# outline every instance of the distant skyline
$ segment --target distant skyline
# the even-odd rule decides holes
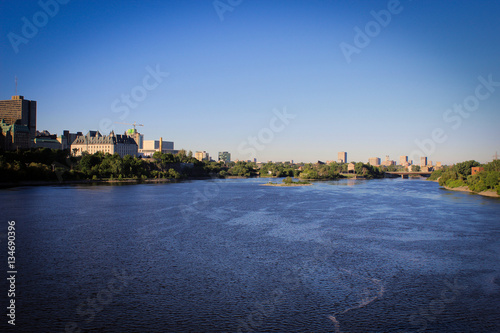
[[[111,129],[120,134],[130,127],[116,122],[145,124],[138,128],[146,140],[174,140],[176,149],[206,151],[216,159],[218,152],[229,151],[232,159],[308,162],[337,160],[338,151],[348,152],[348,161],[368,161],[369,157],[391,158],[399,163],[399,156],[406,155],[416,163],[420,154],[435,162],[450,164],[472,159],[486,164],[500,149],[500,1],[358,1],[140,1],[70,1],[66,0],[14,1],[0,2],[1,35],[0,50],[0,99],[10,99],[15,93],[15,76],[18,80],[17,93],[37,102],[37,129],[59,134],[65,129],[76,131],[98,130],[105,135]]]

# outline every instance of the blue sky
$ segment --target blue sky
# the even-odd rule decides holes
[[[337,159],[337,151],[348,151],[348,161],[365,161],[374,156],[399,160],[399,155],[426,156],[434,162],[453,163],[471,159],[487,163],[500,148],[500,1],[255,1],[246,0],[194,1],[14,1],[0,2],[1,37],[0,42],[0,99],[9,99],[15,92],[15,75],[18,79],[18,93],[38,102],[37,128],[59,134],[65,129],[84,132],[97,129],[106,134],[112,128],[121,133],[129,127],[114,122],[141,123],[140,131],[148,139],[174,140],[176,149],[205,150],[215,157],[218,151],[230,151],[233,159],[288,160],[311,162]],[[289,114],[282,121],[276,114]]]

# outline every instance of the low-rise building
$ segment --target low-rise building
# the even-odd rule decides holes
[[[58,139],[56,134],[52,134],[48,131],[47,130],[41,131],[41,132],[37,130],[36,133],[36,137],[34,138],[34,142],[33,146],[36,148],[62,149],[62,142]]]
[[[134,139],[126,135],[115,135],[113,130],[108,136],[101,135],[99,131],[89,131],[86,135],[77,137],[71,145],[71,151],[74,156],[80,156],[84,152],[91,154],[98,152],[100,152],[112,154],[117,153],[122,157],[127,156],[125,155],[137,156],[138,151],[137,144]]]
[[[139,155],[146,157],[150,157],[156,152],[169,153],[173,154],[177,154],[179,151],[174,149],[174,142],[167,141],[163,141],[161,136],[159,140],[142,140],[142,149],[139,149]]]
[[[34,140],[34,147],[37,148],[42,148],[59,149],[63,149],[62,146],[61,142],[56,138],[46,137],[36,137]]]
[[[471,175],[474,175],[480,172],[484,171],[484,167],[472,167],[471,170]]]

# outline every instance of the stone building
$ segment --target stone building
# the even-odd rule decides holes
[[[90,131],[84,136],[82,135],[77,137],[71,145],[71,151],[74,156],[80,156],[84,152],[91,154],[98,152],[108,153],[111,154],[118,153],[122,158],[126,155],[137,156],[138,150],[138,146],[134,139],[126,135],[115,135],[113,130],[108,136],[101,135],[99,131]]]

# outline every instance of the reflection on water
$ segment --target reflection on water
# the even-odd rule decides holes
[[[331,182],[315,182],[311,187],[259,187],[266,179],[233,179],[125,186],[99,186],[29,187],[0,191],[0,205],[6,219],[16,219],[19,266],[17,303],[19,316],[15,330],[47,332],[88,330],[92,331],[205,332],[268,331],[291,332],[493,332],[500,331],[500,316],[497,309],[500,292],[499,200],[440,190],[436,183],[419,180],[386,179],[369,181],[348,179]]]

